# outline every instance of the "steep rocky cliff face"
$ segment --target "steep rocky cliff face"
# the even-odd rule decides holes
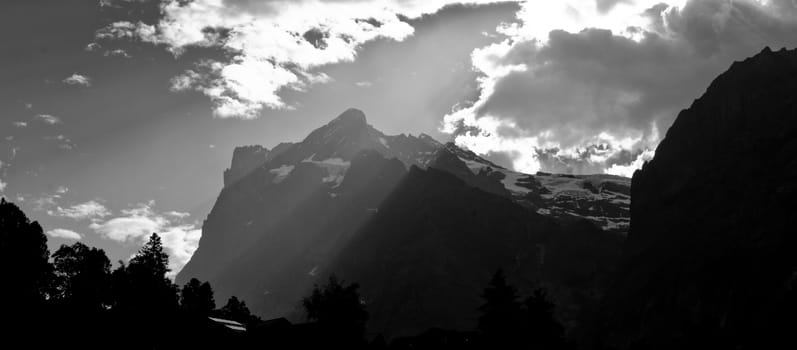
[[[624,179],[522,174],[505,169],[453,144],[442,144],[427,136],[385,135],[368,124],[362,111],[351,109],[312,132],[301,142],[281,144],[268,151],[261,147],[236,148],[232,165],[225,175],[227,181],[205,223],[198,250],[177,277],[178,284],[194,277],[211,282],[220,301],[233,294],[243,298],[253,311],[264,317],[301,316],[299,299],[331,273],[361,284],[371,310],[371,329],[390,335],[409,335],[425,327],[472,328],[481,291],[496,268],[503,267],[527,290],[537,283],[549,284],[562,302],[561,317],[571,321],[600,295],[618,258],[622,235],[615,231],[604,231],[600,220],[578,216],[580,206],[590,207],[590,213],[601,213],[604,208],[615,208],[619,219],[627,219],[623,190]]]
[[[265,163],[269,154],[269,150],[261,146],[255,145],[251,146],[238,147],[234,150],[230,169],[224,170],[224,186],[226,187],[231,185],[240,180]]]
[[[793,334],[783,327],[795,327],[794,291],[797,268],[797,216],[794,211],[797,205],[797,50],[772,52],[767,48],[755,57],[736,63],[714,81],[703,96],[681,113],[656,151],[655,158],[634,175],[632,185],[631,226],[618,276],[604,304],[597,339],[600,347],[669,349],[702,346],[709,348],[759,348]]]

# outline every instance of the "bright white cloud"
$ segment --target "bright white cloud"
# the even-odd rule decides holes
[[[111,211],[107,209],[104,205],[94,200],[92,200],[87,202],[74,205],[70,207],[66,208],[57,207],[55,211],[49,211],[50,215],[57,216],[66,217],[77,220],[92,219],[100,219],[112,215]]]
[[[115,49],[113,50],[105,51],[102,56],[109,57],[115,57],[130,58],[131,56],[129,53],[124,50],[120,49]]]
[[[0,194],[3,194],[8,184],[1,179],[0,180]]]
[[[63,239],[70,240],[78,240],[82,239],[82,235],[74,231],[66,229],[58,228],[46,232],[50,237]]]
[[[560,172],[606,172],[628,176],[652,156],[660,140],[659,129],[667,130],[677,113],[703,92],[713,78],[729,67],[732,62],[755,54],[766,45],[780,46],[797,44],[797,6],[794,2],[703,0],[644,0],[610,1],[580,0],[550,1],[525,1],[517,15],[517,23],[502,25],[498,30],[508,37],[502,42],[474,50],[472,54],[472,66],[479,74],[480,96],[466,106],[457,106],[445,117],[440,131],[454,134],[456,143],[482,154],[501,152],[510,155],[516,170],[532,173],[540,170]]]
[[[162,5],[163,18],[156,25],[128,22],[118,22],[101,29],[96,35],[99,40],[118,39],[135,39],[165,46],[177,56],[190,47],[219,47],[230,53],[231,59],[224,61],[200,61],[197,66],[172,80],[172,90],[178,91],[189,90],[198,91],[209,97],[215,104],[214,115],[221,118],[256,119],[263,108],[280,109],[293,108],[279,95],[286,89],[302,91],[311,85],[330,81],[329,77],[321,71],[324,65],[353,61],[362,45],[379,37],[400,41],[414,33],[414,28],[398,17],[414,18],[434,12],[451,3],[491,3],[495,0],[455,1],[451,0],[357,1],[323,1],[319,0],[277,1],[196,0],[191,2],[169,1]]]
[[[656,153],[652,150],[647,149],[639,155],[634,161],[627,165],[615,164],[610,167],[606,169],[605,173],[613,175],[617,175],[627,177],[632,177],[634,172],[639,169],[641,169],[645,162],[650,161]]]
[[[27,127],[27,123],[26,122],[18,121],[13,123],[15,127],[22,128]]]
[[[76,144],[72,142],[72,140],[66,136],[64,135],[60,134],[56,136],[45,137],[44,139],[47,140],[53,140],[58,142],[58,147],[62,149],[69,150],[76,148]]]
[[[57,194],[47,195],[33,200],[34,205],[34,209],[40,211],[57,205],[56,200],[60,198],[61,196]]]
[[[170,211],[165,213],[165,215],[171,216],[177,218],[182,219],[186,218],[190,216],[190,213],[184,212],[173,211]]]
[[[55,116],[47,114],[39,114],[34,117],[35,119],[51,125],[59,124],[61,123],[61,119]]]
[[[121,215],[105,221],[95,221],[89,227],[104,237],[120,242],[134,242],[142,244],[148,240],[152,233],[158,233],[162,238],[164,247],[169,255],[170,276],[175,276],[187,263],[197,248],[201,237],[201,229],[192,223],[183,221],[189,214],[177,212],[158,213],[153,210],[154,200],[148,203],[142,204],[121,211]]]
[[[76,73],[74,73],[74,74],[62,80],[62,82],[68,85],[77,85],[86,87],[90,87],[91,85],[91,80],[89,77]]]

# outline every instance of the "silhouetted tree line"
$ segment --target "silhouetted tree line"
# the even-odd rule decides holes
[[[213,347],[232,348],[269,346],[283,347],[336,346],[350,349],[365,348],[389,348],[381,335],[371,339],[366,338],[367,311],[356,283],[348,284],[333,275],[324,286],[316,285],[309,295],[301,300],[309,322],[295,325],[284,319],[264,321],[251,314],[244,301],[232,295],[224,306],[217,308],[210,283],[192,279],[181,288],[169,279],[168,256],[164,251],[161,238],[154,232],[146,243],[127,263],[121,262],[114,270],[104,251],[79,242],[62,246],[52,254],[47,249],[47,239],[38,223],[30,221],[18,207],[2,199],[0,203],[0,273],[4,281],[0,291],[4,306],[7,340],[19,341],[26,347],[57,346],[61,347],[150,349],[195,347],[206,348]],[[481,314],[476,332],[462,332],[433,329],[415,337],[396,339],[388,346],[395,349],[410,348],[504,348],[520,346],[542,349],[565,349],[564,329],[554,316],[554,306],[542,288],[522,300],[499,269],[483,292],[484,303],[478,310]],[[245,335],[208,318],[210,317],[238,321],[249,329]]]
[[[521,298],[516,288],[508,283],[503,271],[498,269],[481,295],[484,302],[477,310],[480,314],[476,331],[466,332],[437,329],[431,329],[418,336],[396,339],[389,346],[393,349],[508,349],[517,348],[558,350],[573,348],[565,339],[565,329],[555,316],[555,306],[543,288],[538,288],[525,298]]]
[[[3,280],[0,296],[5,305],[3,315],[11,325],[3,331],[11,338],[19,340],[28,347],[41,347],[49,345],[79,345],[83,347],[144,348],[163,348],[194,342],[202,334],[232,339],[232,333],[208,320],[208,315],[233,320],[249,325],[259,322],[259,318],[251,314],[245,303],[232,296],[223,307],[217,309],[210,283],[192,279],[181,289],[168,278],[168,255],[164,252],[161,238],[154,232],[148,241],[128,263],[120,262],[118,267],[112,270],[110,262],[104,251],[78,242],[71,245],[63,245],[51,255],[47,247],[47,239],[39,223],[30,221],[17,206],[2,199],[0,203],[0,274]]]

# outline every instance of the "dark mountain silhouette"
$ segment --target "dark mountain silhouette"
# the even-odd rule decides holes
[[[408,175],[380,207],[379,211],[357,234],[330,269],[345,279],[359,282],[369,305],[372,330],[393,335],[412,335],[432,327],[455,329],[467,329],[476,324],[476,310],[480,304],[479,293],[497,267],[510,267],[514,277],[524,276],[529,283],[541,275],[537,251],[558,228],[554,221],[528,211],[509,200],[471,187],[449,173],[431,168],[426,171],[413,166]]]
[[[505,267],[524,292],[531,291],[541,280],[558,287],[558,296],[571,310],[563,310],[565,319],[574,320],[578,315],[566,313],[585,307],[585,301],[576,299],[605,287],[611,268],[618,258],[620,241],[615,235],[601,231],[587,222],[564,225],[553,219],[532,212],[509,199],[474,188],[447,172],[431,167],[425,170],[414,167],[379,207],[379,212],[360,229],[329,269],[345,279],[359,282],[371,312],[370,330],[392,336],[416,334],[433,327],[448,329],[470,329],[476,322],[476,310],[480,304],[479,293],[496,269]]]
[[[669,349],[680,348],[795,348],[795,273],[797,266],[797,218],[794,214],[797,200],[797,50],[772,52],[768,47],[756,56],[735,64],[712,83],[703,96],[681,113],[656,151],[655,158],[634,174],[632,188],[632,223],[617,278],[602,308],[600,327],[596,331],[600,347]]]
[[[365,298],[383,281],[366,266],[361,271],[346,265],[346,257],[373,259],[379,265],[392,249],[405,249],[399,269],[436,269],[419,263],[440,252],[454,261],[451,275],[440,280],[441,285],[458,283],[455,279],[469,273],[463,289],[450,290],[463,310],[430,323],[444,327],[474,323],[454,319],[474,312],[480,288],[499,265],[523,266],[511,272],[514,279],[523,271],[533,273],[524,277],[526,287],[537,278],[563,287],[554,293],[572,306],[561,310],[571,321],[588,301],[594,301],[613,262],[619,255],[622,228],[606,233],[600,229],[605,223],[588,215],[589,222],[576,214],[584,199],[592,203],[591,207],[615,211],[619,222],[628,219],[621,198],[628,179],[601,177],[597,180],[582,176],[526,175],[507,170],[452,144],[442,144],[425,135],[385,135],[368,124],[362,112],[351,108],[298,143],[284,143],[269,151],[257,145],[236,149],[231,167],[225,173],[225,186],[206,221],[198,250],[176,279],[182,285],[192,278],[210,281],[220,301],[234,294],[244,299],[254,312],[266,318],[288,316],[295,320],[301,318],[299,296],[307,294],[316,282],[339,269],[342,278],[360,283]],[[384,245],[363,249],[352,242],[368,241],[370,236],[391,239],[419,238],[408,247]],[[426,325],[411,326],[402,321],[390,325],[382,324],[388,315],[383,307],[370,318],[381,330],[410,332]],[[488,255],[478,253],[481,244],[494,250],[495,259],[482,269],[479,262]],[[413,303],[443,303],[442,294],[433,293]],[[475,236],[471,245],[461,246],[463,231]],[[398,300],[386,294],[376,302],[383,306]],[[541,207],[555,202],[547,212]],[[412,317],[412,312],[400,317]]]

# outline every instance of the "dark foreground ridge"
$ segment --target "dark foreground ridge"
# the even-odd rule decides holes
[[[794,214],[797,200],[797,50],[773,52],[768,48],[756,56],[735,64],[713,82],[704,95],[681,113],[658,148],[654,159],[634,175],[632,186],[632,223],[616,281],[603,305],[601,326],[597,332],[603,346],[622,348],[762,348],[787,340],[794,346],[797,261],[797,218]]]

